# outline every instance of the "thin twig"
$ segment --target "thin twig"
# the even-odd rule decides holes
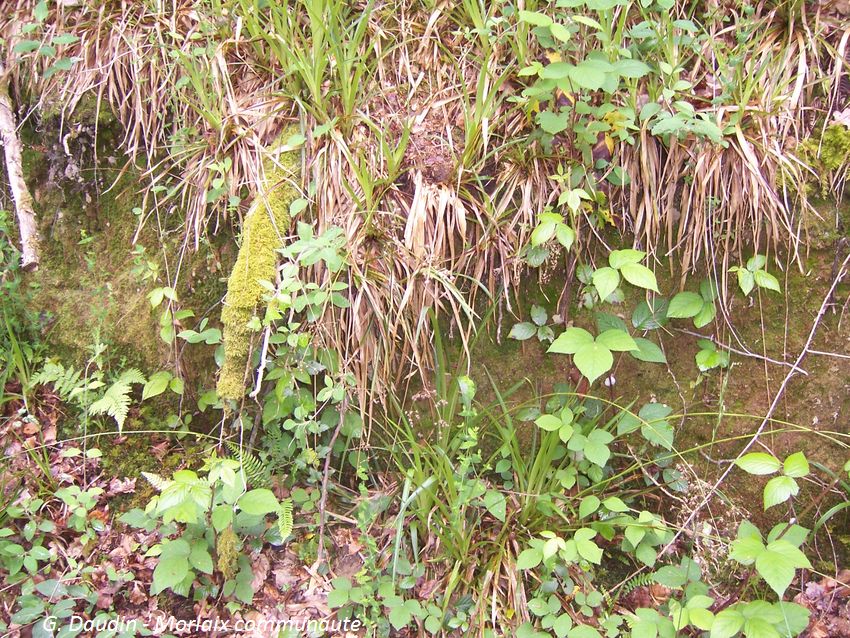
[[[324,549],[324,532],[326,517],[326,506],[331,459],[333,448],[344,423],[348,405],[348,397],[344,396],[340,405],[339,420],[329,443],[327,455],[324,462],[321,496],[319,506],[320,525],[319,525],[317,554],[316,565],[321,565],[323,561]]]
[[[837,358],[846,359],[850,360],[850,355],[846,354],[837,353],[831,352],[827,352],[816,350],[810,349],[809,354],[833,357]]]
[[[701,334],[690,330],[677,328],[676,331],[692,336],[709,340],[736,354],[765,361],[773,364],[792,368],[792,372],[797,371],[808,377],[808,372],[794,364],[778,360],[752,352],[738,349],[727,345],[721,342],[714,337]]]

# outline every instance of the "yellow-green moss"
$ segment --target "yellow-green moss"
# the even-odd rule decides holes
[[[274,161],[271,157],[264,163],[265,182],[243,224],[242,241],[236,262],[229,278],[227,293],[221,315],[225,355],[217,386],[218,395],[223,399],[239,400],[244,394],[246,375],[253,334],[247,326],[264,294],[260,281],[274,281],[277,258],[276,249],[281,246],[281,236],[287,232],[290,223],[289,206],[299,194],[293,183],[299,172],[299,154],[288,150]],[[291,137],[295,131],[290,129],[283,131],[274,147]]]
[[[835,170],[850,162],[850,128],[839,124],[835,124],[826,129],[823,136],[820,155],[820,159],[827,170]]]

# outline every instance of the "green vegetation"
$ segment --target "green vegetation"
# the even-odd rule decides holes
[[[312,627],[279,626],[268,635],[519,638],[789,638],[839,635],[845,622],[850,514],[850,342],[847,337],[850,206],[844,192],[850,162],[845,19],[839,6],[618,0],[350,3],[333,0],[179,0],[166,11],[157,4],[24,0],[0,13],[0,43],[17,120],[11,132],[24,140],[23,174],[36,206],[42,253],[38,272],[21,270],[14,198],[0,196],[0,440],[6,461],[0,472],[0,633],[40,637],[239,634],[233,623],[287,620]]]

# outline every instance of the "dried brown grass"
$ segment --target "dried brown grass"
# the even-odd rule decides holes
[[[345,230],[352,269],[349,309],[329,308],[322,324],[325,336],[356,374],[360,388],[380,395],[415,369],[430,366],[431,310],[450,322],[465,344],[481,322],[476,310],[484,297],[503,300],[508,311],[525,268],[519,252],[526,244],[538,212],[558,197],[550,176],[560,158],[545,156],[523,141],[533,127],[526,115],[506,100],[521,89],[511,77],[519,64],[503,23],[489,37],[466,35],[459,7],[443,4],[431,11],[408,2],[379,6],[369,15],[363,55],[374,61],[368,85],[360,88],[360,103],[352,119],[319,138],[310,133],[318,123],[308,111],[300,114],[306,136],[305,179],[316,188],[311,213],[320,231],[335,224]],[[96,8],[54,6],[42,37],[72,31],[80,41],[60,48],[60,54],[81,58],[70,73],[41,77],[48,60],[38,59],[13,71],[18,87],[44,104],[57,100],[68,113],[91,93],[114,110],[126,132],[122,148],[147,171],[148,209],[180,210],[188,244],[221,227],[230,213],[220,201],[254,191],[262,180],[262,152],[294,112],[281,70],[257,59],[258,42],[228,23],[213,24],[187,0],[167,3],[107,3]],[[619,163],[631,177],[631,185],[610,194],[618,218],[637,243],[660,257],[676,258],[685,272],[753,246],[786,246],[795,257],[804,249],[806,200],[802,187],[808,168],[793,155],[798,143],[836,102],[850,31],[817,15],[797,24],[764,7],[764,36],[747,60],[757,77],[750,98],[737,109],[698,105],[722,126],[738,122],[726,149],[690,138],[666,146],[643,129],[635,146],[619,148]],[[18,0],[0,26],[11,50],[36,0]],[[224,198],[212,204],[205,199],[216,173],[209,166],[228,157],[233,162]],[[713,52],[708,48],[689,70],[695,85],[711,86]],[[210,55],[193,56],[193,50],[211,26],[216,31]],[[187,69],[175,60],[188,60],[199,84],[191,91],[176,85]],[[595,242],[590,225],[585,223],[578,242],[587,251]],[[735,34],[722,29],[712,35],[715,46],[732,40]],[[190,144],[179,144],[180,131],[197,130]],[[316,281],[329,275],[317,268],[309,275]]]

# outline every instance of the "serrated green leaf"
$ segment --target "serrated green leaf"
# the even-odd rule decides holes
[[[575,354],[578,350],[587,345],[593,344],[594,340],[593,336],[586,330],[576,327],[569,327],[555,339],[546,352],[564,354]]]
[[[508,336],[513,339],[522,341],[530,338],[536,334],[537,330],[536,326],[534,324],[527,322],[521,322],[513,326]]]
[[[610,370],[613,365],[613,356],[610,350],[604,346],[595,342],[582,346],[573,356],[574,363],[578,369],[588,380],[591,383]]]
[[[165,371],[160,371],[152,375],[143,388],[142,397],[143,401],[161,394],[167,389],[168,385],[172,378],[172,373]]]
[[[629,352],[634,358],[644,362],[657,363],[667,363],[666,357],[660,347],[649,339],[637,337],[634,340],[638,350]]]
[[[576,545],[576,549],[579,555],[586,560],[597,565],[601,563],[603,552],[593,540],[597,533],[595,530],[588,528],[581,528],[575,532],[574,539]]]
[[[633,285],[645,289],[651,290],[655,292],[659,292],[657,285],[656,278],[652,270],[641,264],[625,264],[620,268],[620,272],[624,279]]]
[[[761,452],[747,454],[735,461],[735,465],[750,474],[761,475],[773,474],[779,470],[781,466],[780,461],[772,455]]]
[[[617,329],[610,329],[603,332],[596,338],[596,342],[610,350],[615,351],[636,351],[638,347],[633,338],[625,331]]]
[[[761,288],[775,291],[776,292],[781,293],[780,285],[776,277],[763,270],[758,270],[753,273],[754,282]]]
[[[756,558],[755,565],[759,574],[780,597],[784,594],[794,577],[797,568],[811,568],[811,564],[802,552],[787,541],[781,539],[769,543],[761,554]]]
[[[249,491],[242,495],[237,502],[240,509],[245,512],[252,515],[263,515],[279,511],[280,504],[270,489],[262,488],[258,488]]]
[[[696,316],[702,309],[705,302],[699,294],[692,292],[685,291],[677,294],[671,299],[668,307],[667,314],[667,318],[688,318]]]
[[[805,477],[809,474],[810,470],[809,464],[803,452],[798,452],[790,455],[785,459],[783,466],[783,473],[787,476],[797,478]]]
[[[799,487],[796,481],[792,477],[786,476],[777,476],[768,481],[764,489],[764,509],[766,510],[778,504],[785,502],[792,496],[796,496],[799,491]]]
[[[592,281],[598,293],[600,300],[604,301],[619,286],[620,278],[618,271],[610,267],[602,267],[593,272]]]

